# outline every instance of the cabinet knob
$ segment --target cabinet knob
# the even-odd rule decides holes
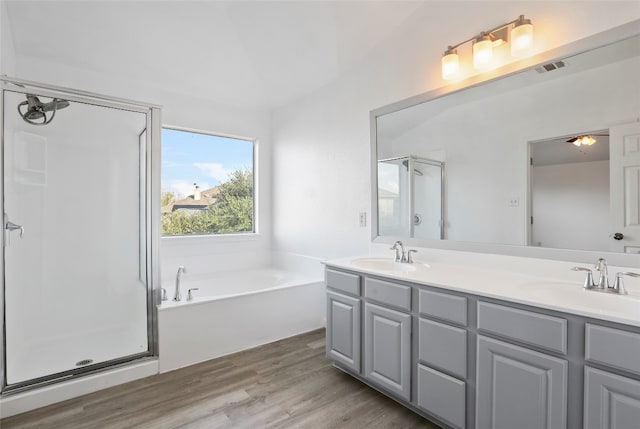
[[[624,236],[622,233],[618,232],[615,233],[614,233],[612,237],[616,240],[621,240],[625,237]]]

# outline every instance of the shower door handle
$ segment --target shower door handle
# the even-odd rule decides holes
[[[24,235],[24,227],[20,225],[18,225],[10,221],[7,221],[4,228],[10,232],[15,230],[19,230],[20,232],[20,237],[21,239]]]
[[[4,227],[5,225],[5,246],[9,244],[10,234],[13,231],[18,230],[21,231],[19,235],[21,239],[24,235],[24,227],[20,225],[14,223],[10,221],[6,221]]]

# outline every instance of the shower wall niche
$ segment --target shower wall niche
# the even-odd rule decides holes
[[[378,218],[379,228],[378,235],[398,236],[427,239],[444,239],[444,162],[413,156],[396,157],[378,161]]]
[[[2,390],[7,392],[24,390],[135,360],[152,357],[155,353],[155,315],[153,287],[155,275],[152,220],[150,215],[153,211],[152,171],[158,110],[150,106],[39,87],[18,86],[7,80],[2,90],[2,146],[4,237],[3,260],[4,284],[4,352]]]

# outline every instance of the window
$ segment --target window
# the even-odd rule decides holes
[[[254,209],[254,141],[166,128],[162,129],[162,193],[161,198],[162,236],[217,234],[250,233],[255,232]]]

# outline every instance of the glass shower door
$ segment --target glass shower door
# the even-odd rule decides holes
[[[147,276],[145,168],[146,139],[142,138],[147,127],[147,115],[142,112],[73,101],[51,108],[52,98],[40,94],[35,100],[49,107],[45,120],[55,111],[55,115],[47,125],[28,123],[15,108],[20,104],[29,109],[37,103],[25,93],[4,90],[3,95],[4,119],[3,174],[5,309],[5,385],[19,387],[149,353]],[[42,120],[36,112],[33,123]]]

